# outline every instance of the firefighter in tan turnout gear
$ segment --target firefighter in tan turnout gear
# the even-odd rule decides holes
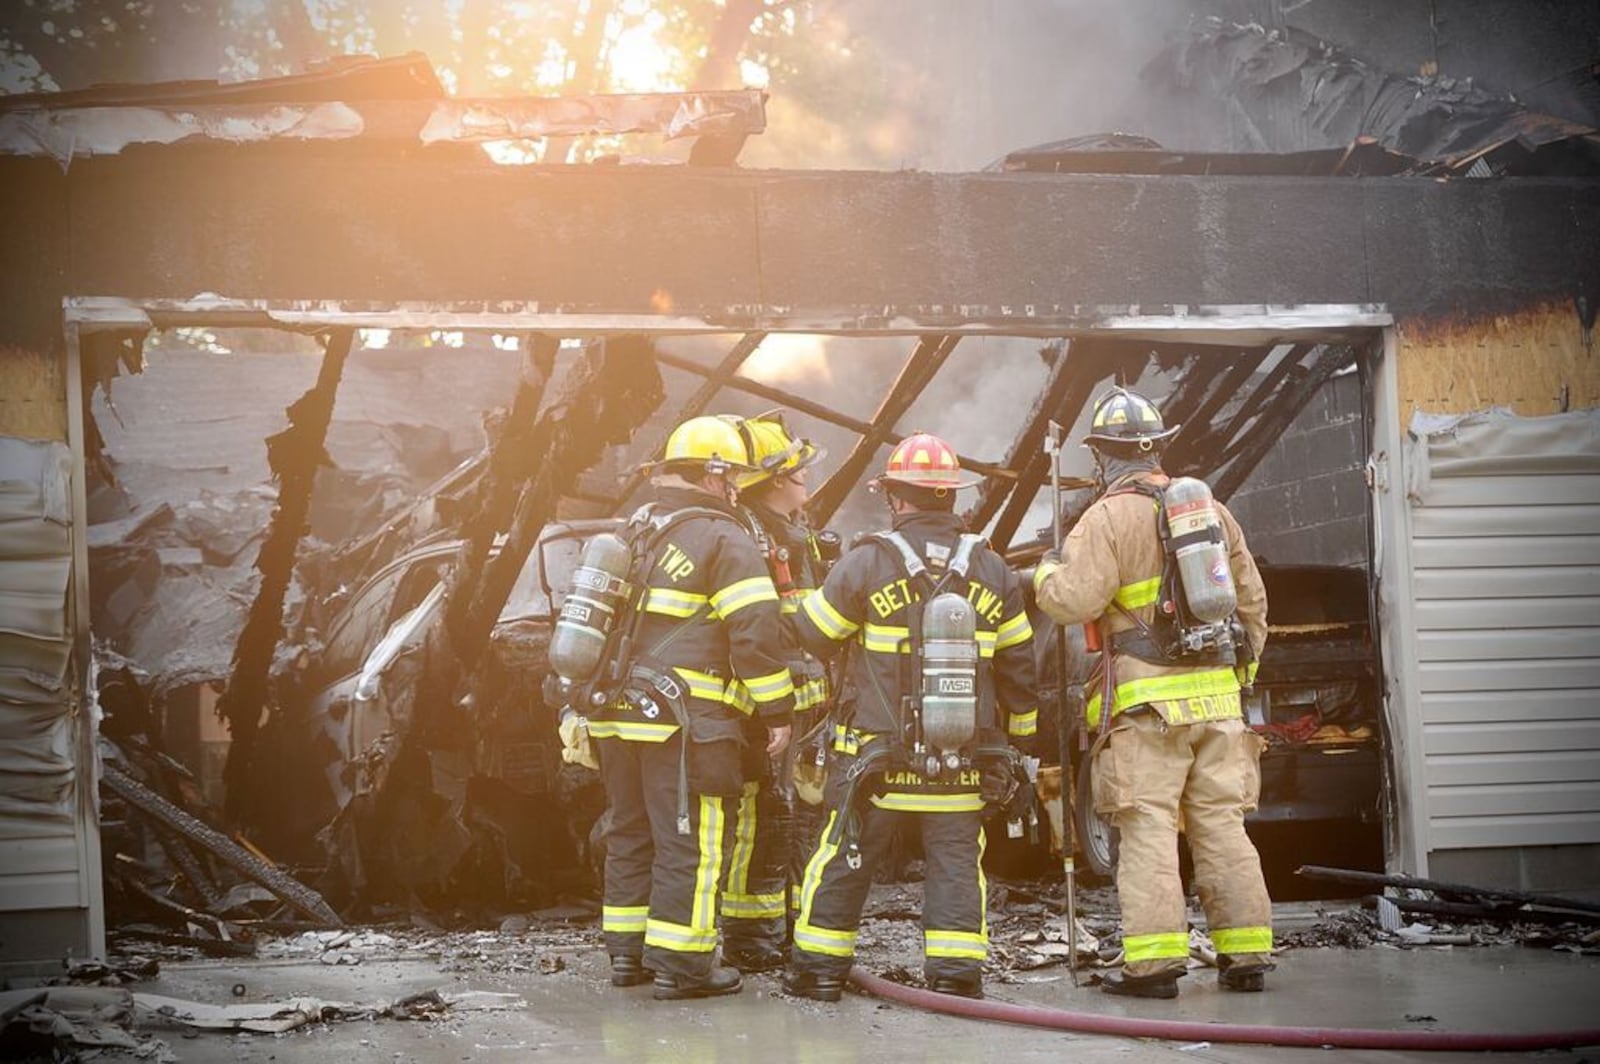
[[[746,746],[745,784],[732,818],[733,829],[728,876],[722,899],[723,960],[744,973],[779,969],[785,963],[791,856],[796,844],[796,810],[786,763],[775,765],[756,741]],[[732,419],[749,450],[752,469],[737,476],[740,505],[752,522],[785,616],[795,614],[804,595],[820,583],[826,555],[825,540],[805,524],[802,510],[809,497],[806,473],[825,453],[810,441],[792,435],[779,410],[752,417]],[[822,664],[791,639],[784,653],[795,687],[795,736],[807,735],[828,700],[827,676]]]
[[[792,618],[801,641],[821,658],[846,654],[829,758],[828,815],[820,844],[804,872],[786,992],[819,1000],[839,1001],[875,866],[898,826],[919,835],[926,861],[923,920],[926,982],[936,991],[978,998],[988,946],[982,822],[986,801],[1003,802],[1016,791],[1009,737],[1024,743],[1036,730],[1032,632],[1019,579],[979,537],[966,535],[953,503],[963,479],[955,453],[944,440],[919,432],[896,446],[877,485],[893,512],[893,530],[867,538],[842,558]]]
[[[751,467],[737,428],[722,418],[692,418],[674,430],[656,467],[656,502],[633,516],[621,536],[591,538],[552,640],[551,665],[564,682],[568,711],[586,713],[608,801],[602,923],[615,986],[633,986],[653,976],[656,999],[710,997],[740,990],[739,972],[714,965],[720,884],[725,865],[730,809],[743,793],[742,751],[750,719],[759,720],[765,753],[776,754],[789,742],[795,691],[784,658],[778,594],[752,536],[735,505],[734,478]],[[604,637],[604,651],[586,656],[567,652],[573,634]]]
[[[1265,588],[1237,522],[1200,481],[1168,478],[1159,467],[1160,451],[1178,430],[1165,428],[1157,408],[1145,397],[1118,387],[1096,402],[1087,441],[1095,456],[1103,491],[1068,535],[1059,562],[1048,555],[1033,577],[1040,608],[1062,624],[1096,622],[1112,667],[1088,688],[1087,726],[1100,729],[1092,764],[1094,804],[1121,832],[1117,882],[1122,913],[1125,966],[1102,984],[1109,994],[1173,998],[1190,949],[1178,862],[1180,814],[1193,858],[1196,884],[1219,959],[1219,984],[1224,990],[1260,991],[1271,964],[1270,902],[1255,849],[1245,832],[1244,817],[1258,799],[1260,740],[1242,720],[1240,684],[1251,682],[1267,633]]]

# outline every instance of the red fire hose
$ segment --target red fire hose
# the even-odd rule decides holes
[[[855,966],[849,975],[852,983],[868,994],[898,1003],[950,1015],[1050,1029],[1124,1037],[1153,1038],[1193,1042],[1248,1043],[1289,1047],[1472,1052],[1479,1051],[1528,1052],[1600,1045],[1600,1029],[1539,1033],[1459,1032],[1241,1025],[1117,1017],[1039,1006],[1030,1006],[964,998],[891,982]]]

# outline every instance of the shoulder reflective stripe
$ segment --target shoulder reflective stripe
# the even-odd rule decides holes
[[[1187,932],[1175,932],[1145,935],[1125,936],[1123,941],[1126,963],[1134,963],[1142,961],[1178,958],[1187,958],[1189,954],[1189,936]]]
[[[926,571],[926,567],[922,559],[899,531],[890,531],[878,534],[879,539],[893,546],[899,553],[908,575],[914,578]]]
[[[1156,604],[1159,597],[1161,579],[1159,575],[1147,580],[1125,585],[1119,588],[1115,596],[1115,601],[1124,608],[1131,610]]]
[[[742,683],[756,703],[770,702],[794,695],[795,690],[789,670],[783,668],[777,671],[763,676],[743,679]]]
[[[980,794],[943,794],[890,792],[870,797],[872,804],[879,808],[892,811],[934,813],[979,812],[985,806]]]
[[[996,630],[997,641],[996,650],[1003,650],[1021,644],[1033,638],[1034,633],[1026,612],[1020,612],[1011,618],[1004,621]]]
[[[588,726],[588,732],[591,738],[602,739],[608,738],[657,743],[664,742],[680,729],[676,723],[637,722],[629,721],[597,720],[590,719]]]
[[[1009,735],[1016,737],[1027,737],[1035,735],[1038,729],[1038,712],[1036,708],[1020,713],[1012,713],[1009,718],[1007,730]]]
[[[1149,703],[1234,695],[1234,712],[1228,713],[1225,706],[1218,715],[1199,719],[1219,719],[1238,715],[1237,700],[1239,681],[1231,666],[1136,679],[1116,685],[1112,710],[1113,717],[1131,706]],[[1088,720],[1091,725],[1098,723],[1101,695],[1097,686],[1088,703]]]
[[[908,627],[879,625],[868,623],[862,628],[862,645],[868,652],[893,654],[910,652],[910,631]]]
[[[777,602],[780,598],[769,576],[758,576],[739,581],[712,593],[710,599],[713,610],[724,619],[742,608],[762,602]]]
[[[931,957],[946,957],[983,960],[988,956],[988,939],[986,933],[927,929],[925,933],[925,955]]]
[[[1262,954],[1270,952],[1273,946],[1273,935],[1270,926],[1258,926],[1215,930],[1211,934],[1212,942],[1219,954],[1239,955],[1246,954]]]
[[[949,564],[949,569],[964,579],[968,577],[973,552],[985,542],[984,538],[980,535],[972,533],[963,533],[959,538],[957,547]]]
[[[629,934],[634,933],[643,934],[646,928],[648,913],[648,906],[618,906],[604,905],[602,913],[602,930],[608,932]]]
[[[846,639],[859,629],[859,624],[849,621],[829,602],[821,589],[817,589],[805,597],[802,604],[803,612],[824,636],[835,641]]]
[[[645,612],[680,618],[687,618],[706,607],[709,600],[705,595],[677,591],[669,588],[651,588],[645,598],[643,608]]]

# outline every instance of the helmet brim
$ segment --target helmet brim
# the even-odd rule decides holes
[[[1158,433],[1150,433],[1138,435],[1116,435],[1091,431],[1083,438],[1082,442],[1092,446],[1098,444],[1114,446],[1127,446],[1136,448],[1143,442],[1149,442],[1152,446],[1169,442],[1182,430],[1182,424],[1165,429]]]
[[[936,490],[940,488],[958,491],[975,487],[983,482],[984,477],[960,471],[952,481],[937,483],[927,483],[902,474],[884,472],[873,478],[868,484],[880,485],[885,481],[890,481],[912,487],[927,490]]]

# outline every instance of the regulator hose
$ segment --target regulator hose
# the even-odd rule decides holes
[[[875,997],[939,1013],[1026,1026],[1112,1036],[1223,1043],[1252,1043],[1287,1047],[1470,1052],[1529,1052],[1600,1045],[1600,1029],[1529,1033],[1414,1031],[1228,1024],[1115,1017],[1055,1008],[965,998],[892,982],[855,965],[848,976],[856,987]]]

